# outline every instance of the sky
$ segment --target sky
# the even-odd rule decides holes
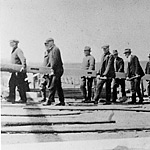
[[[110,44],[110,53],[113,49],[117,49],[121,57],[125,58],[123,54],[125,48],[132,48],[132,53],[138,56],[140,60],[148,60],[148,55],[150,52],[150,0],[0,0],[0,33],[1,31],[0,45],[1,59],[5,59],[10,60],[11,47],[9,45],[9,40],[16,39],[20,41],[19,46],[23,51],[28,63],[29,62],[39,63],[43,62],[43,57],[45,49],[44,44],[45,40],[50,37],[54,38],[56,46],[60,48],[62,57],[64,63],[81,63],[84,56],[84,46],[91,46],[92,54],[96,60],[96,62],[99,62],[103,53],[101,47],[106,44]]]

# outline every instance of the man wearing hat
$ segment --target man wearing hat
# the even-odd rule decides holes
[[[87,77],[83,76],[82,78],[81,76],[81,83],[80,88],[82,92],[84,100],[83,98],[83,102],[90,102],[91,100],[92,88],[93,78],[91,77]],[[82,69],[87,70],[95,70],[95,58],[90,54],[91,52],[91,48],[89,46],[85,46],[84,51],[85,57],[83,59],[82,65]],[[86,88],[86,83],[87,85],[87,91]]]
[[[26,82],[24,81],[27,76],[25,72],[26,68],[26,58],[24,56],[23,52],[19,47],[18,49],[18,45],[19,41],[17,40],[11,40],[10,43],[11,48],[12,46],[11,59],[11,63],[14,64],[18,64],[23,66],[20,71],[21,72],[13,72],[11,75],[11,77],[9,81],[9,96],[5,99],[10,102],[15,103],[15,99],[16,95],[15,92],[16,86],[18,87],[18,91],[21,99],[20,102],[22,103],[26,103],[27,100],[26,95]]]
[[[127,58],[128,63],[127,72],[127,80],[130,80],[131,86],[132,97],[132,101],[128,103],[133,104],[135,104],[136,102],[136,92],[139,98],[139,102],[137,103],[141,104],[143,103],[143,96],[140,89],[140,85],[141,77],[145,76],[144,75],[144,73],[139,61],[138,57],[135,55],[131,55],[131,49],[127,48],[129,49],[125,49],[124,53],[126,58]]]
[[[123,79],[115,78],[113,84],[113,96],[112,100],[115,104],[117,97],[117,89],[119,86],[120,84],[121,88],[122,96],[122,101],[125,101],[126,99],[125,84],[125,79]],[[124,73],[124,62],[122,58],[118,56],[118,52],[117,50],[113,50],[113,54],[115,59],[114,60],[114,66],[115,72],[120,72]]]
[[[101,60],[101,65],[98,72],[97,77],[98,81],[97,82],[96,94],[95,92],[94,100],[93,98],[95,104],[98,104],[99,99],[104,83],[106,83],[106,103],[103,104],[110,104],[111,94],[111,83],[113,78],[115,78],[114,61],[114,56],[110,53],[109,49],[109,45],[106,45],[102,47],[104,53]]]
[[[145,72],[145,74],[150,74],[150,53],[148,56],[149,60],[146,65]],[[148,95],[150,99],[150,81],[147,81],[148,84],[147,89]]]
[[[58,106],[64,106],[65,104],[64,99],[64,95],[61,83],[61,76],[62,76],[64,71],[63,67],[63,63],[61,58],[61,54],[59,49],[54,43],[54,39],[50,38],[46,40],[45,44],[46,50],[44,56],[44,66],[49,67],[51,68],[52,72],[52,74],[48,76],[49,80],[49,86],[48,84],[49,94],[48,99],[46,101],[43,105],[50,105],[56,100],[54,100],[56,89],[57,91],[60,103],[56,104]]]

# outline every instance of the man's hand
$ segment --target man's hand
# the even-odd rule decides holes
[[[105,79],[104,80],[108,78],[105,76],[101,77],[100,75],[97,75],[97,79],[103,79],[101,80]]]
[[[51,73],[48,75],[51,75],[49,76],[54,75],[54,71],[51,67]]]
[[[20,72],[26,72],[26,68],[24,67],[23,66],[20,70]]]
[[[97,75],[97,79],[100,79],[100,75]]]

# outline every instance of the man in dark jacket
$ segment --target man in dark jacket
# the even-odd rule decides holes
[[[48,84],[49,93],[48,100],[42,105],[51,105],[54,100],[56,89],[57,91],[60,103],[56,104],[58,106],[64,106],[65,104],[64,99],[64,95],[61,83],[61,76],[62,76],[64,71],[63,66],[62,60],[61,58],[61,54],[59,48],[55,46],[54,41],[54,39],[50,38],[48,39],[47,39],[45,43],[44,43],[47,48],[45,49],[47,49],[45,53],[44,60],[44,66],[50,67],[52,71],[52,73],[49,77],[49,86]]]
[[[17,40],[11,40],[10,43],[11,48],[12,46],[11,59],[11,63],[14,64],[18,64],[23,66],[20,71],[21,72],[13,72],[11,75],[11,77],[9,81],[9,96],[6,98],[8,102],[16,103],[15,102],[16,93],[15,92],[17,86],[20,97],[21,98],[19,102],[24,103],[26,103],[27,100],[26,95],[26,91],[27,91],[26,87],[27,87],[26,85],[25,78],[27,78],[27,76],[25,72],[26,70],[26,58],[24,56],[23,52],[19,47],[18,49],[18,45],[19,41]]]
[[[109,45],[106,45],[102,47],[102,48],[104,52],[103,57],[102,55],[101,65],[97,75],[97,80],[98,78],[96,92],[94,98],[94,103],[97,104],[98,104],[98,102],[103,86],[105,82],[106,84],[106,103],[103,104],[110,104],[111,94],[111,86],[112,78],[115,78],[114,61],[114,57],[109,51]]]
[[[117,96],[117,89],[119,86],[120,84],[121,88],[122,96],[122,101],[125,101],[126,99],[125,84],[125,79],[115,78],[113,84],[113,96],[112,101],[115,102],[116,102]],[[117,50],[113,50],[113,54],[115,59],[114,60],[114,64],[115,72],[120,72],[124,73],[124,62],[122,58],[118,56],[118,52]]]
[[[83,76],[82,78],[81,76],[81,83],[80,88],[82,92],[84,100],[82,101],[85,102],[90,102],[91,100],[92,88],[93,78],[91,77],[87,77]],[[85,57],[83,59],[82,65],[82,69],[87,70],[95,70],[95,58],[90,54],[91,52],[91,48],[89,46],[85,46],[84,51]],[[87,90],[86,87],[86,83],[87,85]]]
[[[130,80],[131,86],[132,98],[132,102],[131,100],[130,104],[135,104],[136,102],[136,92],[139,98],[139,102],[137,103],[142,104],[143,102],[143,97],[141,93],[140,85],[141,77],[145,76],[144,75],[144,73],[139,61],[138,57],[135,55],[131,55],[131,49],[125,49],[124,53],[126,58],[128,59],[127,75],[127,80]]]
[[[149,60],[146,65],[145,72],[145,74],[150,74],[150,53],[148,56]],[[148,95],[150,99],[150,81],[147,81],[148,84],[147,89]]]

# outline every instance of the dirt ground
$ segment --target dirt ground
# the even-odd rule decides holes
[[[131,139],[146,138],[150,138],[150,100],[146,97],[143,105],[129,105],[125,103],[120,103],[109,105],[104,105],[100,102],[98,106],[96,106],[92,103],[81,103],[80,99],[76,100],[72,99],[66,99],[66,106],[44,106],[39,102],[40,98],[38,98],[32,93],[32,98],[28,99],[28,104],[22,104],[18,103],[14,104],[7,102],[3,99],[1,99],[1,145],[16,144],[21,144],[53,142],[84,141],[88,141],[116,139],[117,140],[122,139],[126,139],[133,138]],[[59,101],[56,99],[56,103]]]

